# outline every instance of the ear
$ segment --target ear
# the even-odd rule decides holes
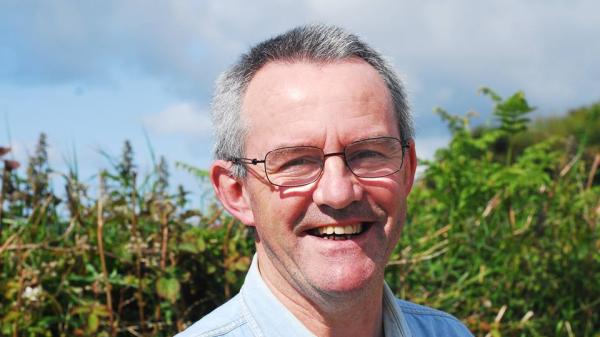
[[[250,226],[254,226],[254,217],[246,191],[245,185],[239,180],[232,175],[231,170],[232,163],[222,160],[216,160],[212,165],[209,172],[212,185],[218,198],[227,211],[246,225]]]
[[[404,180],[405,192],[407,196],[412,188],[414,181],[417,165],[416,149],[415,146],[414,139],[410,139],[408,151],[405,155],[405,173],[404,177],[405,181]]]

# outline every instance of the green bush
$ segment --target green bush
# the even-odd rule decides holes
[[[565,138],[549,137],[523,149],[518,156],[512,157],[512,141],[526,131],[526,116],[532,109],[520,92],[505,100],[485,88],[494,101],[498,126],[476,134],[469,130],[469,117],[461,118],[440,110],[441,117],[447,121],[453,134],[449,147],[437,151],[435,160],[424,162],[427,168],[408,200],[409,214],[403,236],[386,275],[400,296],[416,302],[440,308],[459,316],[478,336],[600,336],[600,222],[600,191],[596,169],[599,163],[581,160],[589,135],[600,130],[592,128],[584,129],[575,150],[569,150]],[[509,148],[499,156],[495,145],[499,139],[507,139]],[[594,125],[599,115],[588,114],[588,125]]]
[[[48,167],[45,136],[42,135],[24,179],[6,168],[3,175],[4,209],[0,237],[0,292],[3,296],[0,311],[0,336],[171,336],[222,303],[239,289],[253,253],[253,243],[245,229],[215,206],[203,211],[189,207],[186,190],[180,187],[174,195],[167,194],[168,174],[166,162],[162,158],[153,174],[138,182],[131,146],[126,141],[121,160],[114,161],[113,170],[99,173],[95,194],[99,197],[90,197],[90,187],[80,182],[74,169],[64,176],[64,201],[51,189],[50,176],[56,173]]]
[[[427,169],[417,181],[409,200],[409,213],[402,238],[387,270],[386,279],[399,296],[456,314],[479,336],[600,336],[600,249],[598,168],[600,156],[589,150],[588,142],[597,138],[598,115],[594,107],[583,117],[578,113],[574,137],[545,137],[524,143],[520,140],[527,134],[529,106],[522,92],[504,100],[487,88],[483,91],[494,100],[497,126],[470,131],[469,117],[458,117],[438,110],[454,135],[448,147],[438,151],[434,160],[423,162]],[[4,161],[0,207],[0,336],[171,336],[225,301],[239,290],[254,250],[252,234],[214,204],[205,208],[192,207],[184,187],[168,188],[168,166],[162,158],[151,175],[139,179],[131,146],[126,142],[120,159],[109,158],[113,168],[99,173],[95,184],[84,184],[79,180],[75,164],[65,175],[48,167],[46,138],[43,134],[23,176],[14,161]],[[205,172],[182,164],[206,185]],[[60,178],[65,192],[52,190]],[[0,157],[9,150],[0,147]]]

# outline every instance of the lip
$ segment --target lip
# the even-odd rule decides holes
[[[334,240],[322,238],[318,236],[308,234],[307,232],[304,232],[304,240],[319,251],[328,255],[336,255],[340,254],[345,255],[349,254],[354,255],[358,250],[362,251],[368,246],[370,246],[369,242],[371,241],[374,231],[374,227],[378,226],[378,222],[368,222],[368,228],[360,234],[343,240]],[[319,226],[311,228],[318,228]],[[341,226],[341,223],[337,224]],[[362,226],[365,226],[364,222]]]
[[[318,228],[331,226],[336,227],[342,227],[350,225],[350,226],[354,225],[359,224],[370,226],[378,222],[377,220],[369,219],[349,219],[341,221],[325,222],[317,224],[312,224],[302,225],[298,226],[295,230],[296,234],[300,236],[310,235],[309,232],[313,230]]]

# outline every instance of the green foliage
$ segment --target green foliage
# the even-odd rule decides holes
[[[472,132],[468,129],[469,117],[462,118],[442,112],[442,118],[447,121],[453,136],[449,146],[437,152],[435,160],[423,162],[427,168],[416,184],[408,202],[409,208],[403,236],[387,272],[387,278],[399,295],[413,301],[446,310],[463,319],[477,336],[597,336],[600,329],[600,255],[597,251],[600,247],[600,189],[593,175],[599,163],[577,155],[580,151],[568,152],[563,150],[561,137],[550,137],[525,147],[511,161],[499,157],[495,146],[501,138],[509,142],[526,131],[526,114],[532,110],[520,92],[504,100],[490,91],[486,91],[495,103],[495,116],[501,115],[499,127]],[[581,136],[575,146],[583,150],[586,139]]]
[[[539,117],[534,119],[527,127],[526,132],[517,132],[497,139],[492,146],[492,150],[498,158],[507,157],[509,150],[509,145],[513,156],[518,156],[528,147],[551,138],[558,140],[554,143],[553,150],[560,150],[569,152],[569,155],[574,155],[579,148],[585,151],[581,154],[586,161],[594,161],[593,157],[600,152],[600,107],[600,102],[587,107],[583,107],[571,110],[564,116]],[[479,136],[493,131],[497,127],[483,126],[479,126],[473,130],[474,136]]]
[[[0,240],[0,292],[2,296],[0,310],[0,336],[26,335],[31,336],[127,336],[132,335],[155,336],[171,336],[222,303],[239,289],[253,253],[253,242],[246,230],[214,204],[201,210],[189,205],[186,190],[179,186],[173,195],[169,194],[167,162],[162,157],[153,173],[138,180],[133,149],[127,141],[120,159],[109,158],[112,168],[99,174],[98,197],[89,197],[90,187],[78,180],[76,169],[64,175],[65,195],[60,198],[50,188],[45,139],[42,135],[35,155],[31,158],[26,179],[19,177],[14,170],[5,170],[2,176],[3,185],[13,186],[2,190]]]
[[[564,124],[569,133],[563,133],[558,120],[526,122],[532,109],[521,92],[505,99],[488,89],[482,90],[494,103],[495,127],[470,129],[471,116],[455,116],[439,108],[438,112],[453,134],[449,146],[438,151],[435,160],[424,162],[426,169],[415,184],[408,203],[408,216],[401,241],[385,274],[390,285],[401,297],[445,310],[462,319],[479,336],[600,336],[600,285],[600,192],[598,184],[598,105],[571,111]],[[43,135],[23,177],[17,174],[18,162],[4,160],[0,205],[0,336],[172,336],[238,292],[253,253],[253,240],[250,232],[223,212],[207,189],[207,172],[182,163],[175,165],[197,176],[204,199],[201,206],[193,207],[185,187],[169,188],[169,167],[162,157],[151,174],[139,178],[133,148],[127,142],[119,159],[104,153],[112,167],[98,175],[98,183],[90,186],[80,181],[75,164],[65,175],[52,171],[47,162],[47,142]],[[52,190],[51,176],[64,181],[64,194]],[[0,157],[10,150],[0,147]]]
[[[514,135],[527,129],[527,123],[531,120],[526,115],[534,110],[534,108],[529,106],[524,93],[520,91],[503,101],[502,98],[491,89],[484,87],[480,91],[484,94],[489,96],[495,103],[495,108],[493,113],[500,121],[500,129],[510,135]]]

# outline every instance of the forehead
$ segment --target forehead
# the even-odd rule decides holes
[[[256,144],[268,146],[308,145],[323,146],[333,139],[343,143],[372,136],[392,135],[397,136],[396,120],[393,113],[392,101],[387,87],[381,76],[371,65],[360,59],[349,59],[333,63],[291,62],[272,62],[267,64],[257,72],[247,88],[242,107],[242,114],[249,131],[247,145]]]

